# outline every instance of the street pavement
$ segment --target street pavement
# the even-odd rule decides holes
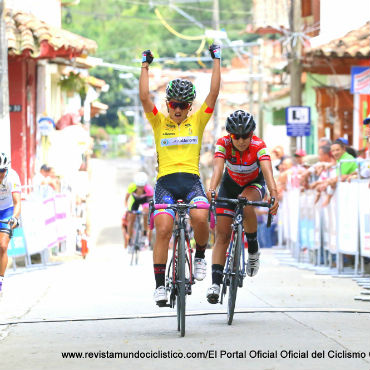
[[[245,286],[238,291],[237,309],[232,326],[226,324],[226,305],[209,305],[205,297],[210,282],[211,251],[207,250],[208,274],[206,280],[196,283],[187,301],[186,336],[181,339],[176,329],[175,309],[155,307],[153,300],[154,281],[151,251],[142,251],[137,266],[129,266],[129,254],[123,248],[120,223],[125,188],[136,169],[135,162],[109,161],[94,161],[93,165],[91,199],[92,237],[89,254],[85,260],[79,258],[31,271],[8,275],[3,296],[0,300],[0,369],[151,369],[194,368],[215,369],[313,369],[370,369],[369,337],[370,333],[370,303],[353,300],[361,290],[353,279],[319,275],[312,271],[285,265],[287,251],[276,249],[262,250],[261,267],[257,276],[245,280]],[[62,358],[66,352],[81,353],[82,358]],[[133,358],[108,358],[115,354],[121,356],[133,356]],[[154,358],[134,358],[147,355]],[[364,358],[347,358],[356,356]]]

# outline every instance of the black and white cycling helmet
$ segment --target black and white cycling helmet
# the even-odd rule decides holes
[[[249,113],[242,110],[238,110],[229,115],[226,121],[226,130],[228,133],[241,135],[248,134],[256,129],[256,125],[253,116]]]
[[[8,157],[5,153],[1,152],[3,153],[0,153],[0,170],[8,169],[10,165],[10,161]]]
[[[173,99],[177,100],[181,102],[186,102],[190,103],[195,99],[196,95],[195,87],[194,86],[192,82],[184,79],[177,79],[170,81],[166,89],[166,96],[167,100]]]
[[[134,182],[136,185],[137,186],[143,186],[147,185],[148,181],[148,177],[146,173],[144,172],[139,172],[135,174],[134,178]]]

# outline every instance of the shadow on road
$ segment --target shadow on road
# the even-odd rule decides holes
[[[112,227],[107,227],[102,229],[99,234],[96,242],[97,246],[107,244],[111,245],[114,244],[120,244],[120,242],[123,246],[123,240],[121,228],[118,226],[114,226]]]

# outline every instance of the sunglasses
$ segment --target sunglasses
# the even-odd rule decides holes
[[[0,169],[0,173],[5,173],[7,170],[8,169]]]
[[[252,133],[240,135],[236,134],[230,134],[231,138],[235,140],[239,140],[241,137],[244,141],[245,140],[252,137],[253,136],[253,132],[250,132]]]
[[[190,106],[190,104],[186,102],[177,102],[169,101],[168,104],[171,109],[176,109],[177,107],[181,109],[182,110],[188,109]]]

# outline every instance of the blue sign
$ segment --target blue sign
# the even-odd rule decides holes
[[[354,94],[362,94],[369,95],[370,93],[370,69],[369,67],[357,66],[352,66],[351,69],[351,93]]]
[[[24,229],[20,227],[13,229],[13,235],[10,241],[8,249],[8,256],[14,257],[23,256],[27,254],[26,246],[26,242],[23,230]]]
[[[300,136],[310,136],[311,126],[310,107],[306,106],[292,106],[286,108],[286,119],[287,135],[295,137]]]

